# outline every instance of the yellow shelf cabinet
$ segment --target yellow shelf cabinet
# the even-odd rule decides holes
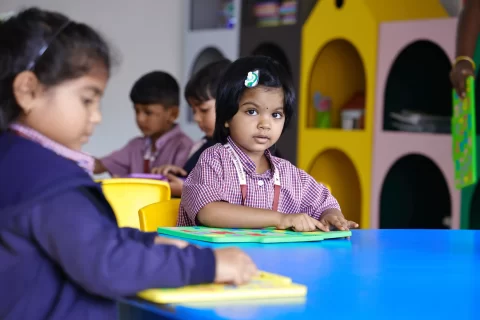
[[[302,42],[298,137],[298,166],[307,171],[318,181],[323,181],[331,186],[334,195],[339,201],[345,216],[360,223],[362,228],[370,227],[371,172],[372,167],[374,116],[378,38],[380,24],[387,21],[410,20],[446,17],[447,13],[438,0],[392,0],[387,3],[383,0],[341,1],[323,0],[317,2],[302,30]],[[340,127],[340,108],[356,93],[361,91],[365,96],[364,128],[360,130],[320,129],[314,127],[314,119],[313,94],[318,91],[332,99],[332,115],[331,119],[333,127]]]

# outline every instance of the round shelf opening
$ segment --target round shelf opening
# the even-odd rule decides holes
[[[452,88],[449,76],[451,65],[449,58],[441,47],[431,41],[423,40],[411,43],[399,53],[391,67],[387,80],[384,96],[384,108],[383,129],[389,131],[429,132],[434,133],[451,133],[452,99]],[[422,120],[419,124],[414,121],[416,117]]]
[[[330,149],[321,153],[314,159],[308,172],[319,182],[328,185],[333,195],[339,203],[343,213],[347,219],[360,223],[361,217],[361,187],[357,171],[352,161],[346,154],[339,150],[335,149]]]
[[[366,78],[364,65],[361,56],[355,47],[348,41],[342,39],[338,39],[330,42],[320,50],[311,71],[309,86],[307,121],[308,126],[314,128],[342,128],[346,130],[361,129],[365,128],[366,94]]]
[[[389,229],[447,229],[448,227],[444,224],[445,218],[451,216],[451,199],[448,186],[442,172],[432,160],[422,155],[416,154],[411,154],[398,159],[392,166],[384,179],[380,199],[380,228]]]
[[[473,193],[471,201],[469,216],[469,224],[468,228],[471,229],[480,230],[480,184],[477,184]]]
[[[201,69],[207,65],[214,62],[224,59],[224,56],[221,51],[213,47],[208,47],[203,50],[200,53],[195,60],[192,67],[191,74],[189,75],[193,75],[196,73]]]
[[[204,67],[211,63],[221,60],[225,58],[221,51],[213,47],[207,47],[201,51],[194,61],[190,74],[191,77]],[[191,108],[187,108],[187,122],[194,122],[193,116],[193,112]]]
[[[272,43],[264,43],[262,44],[261,44],[253,50],[252,55],[260,55],[267,56],[275,60],[283,66],[287,71],[290,75],[292,74],[290,64],[288,59],[286,55],[282,49],[277,45]]]

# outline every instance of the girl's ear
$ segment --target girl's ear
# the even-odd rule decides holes
[[[28,114],[34,109],[35,105],[35,101],[38,96],[41,89],[41,85],[38,79],[34,73],[30,71],[23,71],[16,76],[13,82],[13,92],[18,106],[22,109],[24,114]]]
[[[229,126],[228,122],[225,122],[225,126],[224,124],[225,128],[229,128]]]

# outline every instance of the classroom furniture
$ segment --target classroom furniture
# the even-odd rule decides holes
[[[175,198],[150,204],[142,208],[138,211],[138,215],[140,227],[140,230],[147,232],[156,232],[158,227],[175,227],[177,220],[181,198]]]
[[[181,87],[184,88],[189,79],[200,69],[208,64],[225,58],[233,61],[238,58],[238,43],[240,23],[241,0],[187,0],[186,20],[187,25],[185,29],[184,40],[183,78],[181,81]],[[202,134],[193,119],[193,114],[191,109],[183,98],[182,93],[182,99],[180,118],[180,122],[183,128],[186,132],[194,134],[200,137]]]
[[[460,228],[460,191],[455,187],[452,154],[451,118],[452,114],[452,95],[450,77],[451,63],[454,59],[457,19],[453,18],[388,22],[380,24],[378,46],[378,54],[374,111],[373,171],[372,176],[371,209],[371,228]],[[445,132],[409,132],[396,127],[392,114],[400,114],[406,109],[432,115],[445,117]]]
[[[353,230],[351,240],[336,240],[308,243],[282,244],[241,244],[241,248],[249,254],[260,269],[289,277],[296,283],[307,285],[308,291],[306,299],[254,300],[247,301],[156,305],[134,298],[120,301],[120,320],[173,319],[263,319],[345,319],[451,319],[478,320],[477,304],[480,293],[480,279],[478,273],[480,269],[480,231],[464,230],[374,230]],[[218,248],[229,246],[228,244],[216,245],[198,242],[193,244]]]
[[[270,1],[244,0],[241,16],[242,20],[240,31],[240,56],[259,55],[269,56],[277,61],[285,67],[292,77],[293,83],[298,97],[298,92],[300,77],[301,34],[302,28],[317,0],[294,0]],[[298,124],[297,115],[290,124],[289,128],[283,134],[277,144],[277,147],[283,157],[294,164],[297,163],[297,128]],[[290,11],[289,19],[285,19],[283,11]],[[299,112],[297,106],[295,106],[295,113]]]
[[[378,205],[372,202],[372,167],[374,150],[376,113],[376,89],[382,84],[377,77],[377,64],[380,58],[379,51],[382,46],[379,35],[383,23],[392,21],[430,19],[446,17],[447,13],[438,0],[401,0],[389,1],[388,6],[381,0],[347,1],[318,1],[305,23],[302,31],[301,52],[301,66],[298,143],[298,166],[307,171],[317,180],[325,181],[332,187],[346,217],[360,223],[361,228],[378,227],[372,224],[371,207]],[[321,120],[325,112],[329,117],[330,127]],[[328,102],[325,106],[317,101],[320,96],[322,102]],[[422,71],[413,73],[411,77],[417,77]]]
[[[102,189],[106,197],[115,213],[119,227],[126,227],[139,228],[138,210],[149,204],[169,200],[171,196],[170,186],[167,182],[149,179],[125,178],[113,178],[101,180]]]

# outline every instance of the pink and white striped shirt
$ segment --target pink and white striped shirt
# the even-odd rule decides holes
[[[54,141],[35,130],[26,126],[16,123],[11,125],[10,124],[10,129],[22,136],[41,145],[45,148],[50,150],[54,152],[58,155],[73,161],[75,162],[88,173],[92,176],[95,164],[95,159],[91,156],[85,153],[84,153],[70,149]]]
[[[246,175],[246,182],[248,189],[245,206],[271,210],[274,197],[274,170],[278,170],[281,185],[278,211],[287,214],[305,213],[316,219],[327,209],[335,208],[340,210],[340,206],[329,190],[304,171],[297,168],[286,160],[272,156],[268,150],[264,153],[273,165],[271,170],[268,170],[262,174],[257,174],[254,162],[229,138],[229,142],[233,149],[238,155]],[[209,203],[222,201],[242,205],[242,197],[239,180],[232,155],[224,145],[216,144],[203,152],[196,166],[185,181],[183,189],[177,226],[196,226],[196,216],[201,209]]]

